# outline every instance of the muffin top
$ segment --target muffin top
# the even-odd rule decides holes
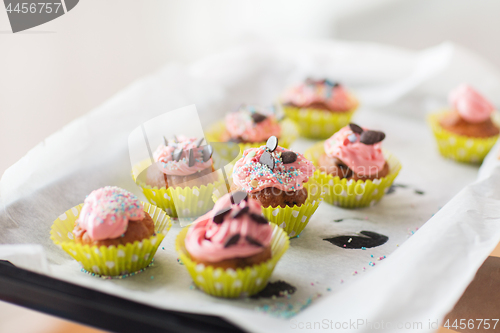
[[[278,146],[278,139],[274,136],[268,139],[266,146],[262,146],[258,148],[251,148],[244,151],[243,156],[240,160],[236,162],[233,172],[233,181],[236,186],[240,188],[244,188],[247,192],[256,192],[268,187],[274,187],[284,191],[294,191],[302,189],[303,185],[313,174],[315,170],[314,165],[301,154]]]
[[[126,232],[129,220],[138,221],[144,219],[145,214],[143,206],[137,197],[133,194],[123,189],[112,186],[106,186],[90,193],[85,200],[77,222],[81,229],[85,230],[90,237],[95,240],[100,240],[117,238]]]
[[[343,128],[325,141],[324,145],[325,153],[330,157],[336,158],[346,165],[358,175],[367,176],[377,174],[382,170],[386,162],[381,147],[381,142],[385,137],[384,132],[372,131],[352,123]]]
[[[281,132],[281,128],[272,111],[260,107],[249,105],[241,105],[239,109],[226,115],[225,120],[227,132],[232,139],[238,139],[247,142],[261,142],[273,135],[279,137]]]
[[[470,123],[480,123],[489,119],[494,110],[494,106],[478,92],[468,85],[463,84],[454,90],[449,95],[449,102],[453,110],[457,111],[461,118]]]
[[[357,103],[356,99],[340,84],[326,80],[317,80],[307,79],[305,82],[294,86],[287,90],[284,95],[282,100],[284,104],[292,105],[298,107],[305,108],[309,107],[311,108],[324,109],[332,111],[346,112],[354,108]]]
[[[248,198],[246,192],[236,192],[224,196],[217,201],[212,211],[198,218],[190,228],[185,240],[186,249],[191,255],[203,261],[216,262],[229,259],[250,257],[261,252],[270,245],[272,234],[272,228],[262,213],[262,208],[258,201]]]
[[[155,162],[157,162],[159,169],[165,174],[169,175],[182,176],[194,174],[194,173],[208,168],[212,166],[212,161],[211,156],[213,151],[210,145],[203,146],[201,145],[204,139],[198,139],[194,137],[178,136],[173,136],[175,137],[169,140],[165,139],[165,143],[160,145],[156,150],[153,155]]]

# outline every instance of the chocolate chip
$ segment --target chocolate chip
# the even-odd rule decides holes
[[[248,243],[254,245],[261,247],[263,247],[263,245],[261,243],[249,236],[246,236],[245,238]]]
[[[202,151],[203,157],[203,162],[207,162],[211,157],[213,153],[213,147],[212,149],[211,145],[206,145],[208,146],[204,146]]]
[[[164,135],[163,137],[165,146],[168,146],[168,141]]]
[[[182,155],[183,151],[183,149],[181,148],[176,149],[173,153],[173,158],[175,161],[179,161]]]
[[[259,224],[267,224],[269,223],[267,219],[262,215],[256,214],[257,213],[252,213],[248,215],[250,216],[250,218],[255,222]]]
[[[196,143],[196,147],[200,147],[202,142],[203,142],[204,138],[201,138],[197,140]]]
[[[229,213],[230,208],[228,207],[227,207],[218,211],[215,215],[213,219],[213,222],[217,224],[222,224],[225,216]]]
[[[349,126],[351,130],[355,133],[360,134],[362,134],[364,130],[359,126],[357,124],[351,123],[350,122]]]
[[[294,163],[297,159],[297,154],[291,151],[285,151],[284,153],[283,151],[281,155],[282,161],[285,165],[286,164]]]
[[[274,169],[274,159],[272,155],[268,152],[266,150],[260,157],[259,162],[264,165],[267,165],[271,171],[272,170]]]
[[[385,139],[385,135],[383,132],[377,131],[365,131],[361,134],[360,141],[362,143],[368,145],[372,145],[376,143],[380,142]]]
[[[278,144],[278,140],[276,136],[272,136],[267,140],[266,144],[267,148],[272,152],[277,148]]]
[[[230,238],[228,239],[224,245],[224,248],[226,248],[234,245],[237,244],[240,238],[240,234],[235,234],[237,235],[234,235]]]
[[[189,154],[189,160],[188,165],[189,167],[193,167],[195,164],[194,149],[190,149]]]
[[[237,191],[232,193],[230,198],[233,205],[234,204],[238,204],[243,200],[247,201],[248,200],[248,196],[246,192],[242,191]]]
[[[245,206],[245,207],[239,210],[237,210],[232,214],[232,218],[236,219],[246,214],[249,210],[249,206]]]
[[[252,117],[254,123],[259,123],[263,121],[267,118],[266,116],[259,113],[252,113],[251,117]]]

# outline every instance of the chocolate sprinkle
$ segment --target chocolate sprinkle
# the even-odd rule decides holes
[[[249,215],[251,219],[255,222],[259,224],[267,224],[269,223],[267,219],[262,215],[257,214],[253,213],[252,213]]]
[[[247,235],[245,238],[248,243],[256,246],[263,247],[263,245],[259,242],[251,237]]]
[[[350,122],[349,126],[351,130],[355,133],[360,134],[362,134],[364,130],[359,126],[357,124],[351,123]]]
[[[224,248],[226,248],[234,245],[237,244],[240,238],[240,234],[235,234],[237,235],[234,235],[230,238],[228,239],[224,245]]]
[[[263,121],[267,118],[266,116],[259,113],[253,113],[252,112],[251,117],[254,123],[259,123]]]
[[[175,161],[179,161],[182,155],[183,151],[183,149],[181,148],[176,149],[173,153],[173,158]]]
[[[213,222],[217,224],[222,224],[224,219],[225,215],[229,213],[229,209],[231,208],[224,208],[220,210],[214,215]]]
[[[196,147],[200,147],[202,142],[203,142],[204,138],[201,138],[197,140],[196,143]]]
[[[189,160],[188,165],[189,167],[193,167],[195,164],[194,149],[190,149],[189,154]]]
[[[244,191],[237,191],[232,193],[230,199],[232,204],[238,204],[243,200],[247,201],[248,200],[248,196],[246,192]]]
[[[267,140],[266,144],[267,148],[271,151],[269,152],[274,152],[278,145],[278,140],[276,136],[272,136]]]
[[[274,159],[272,155],[268,152],[266,150],[261,156],[258,162],[269,167],[270,171],[274,169]]]
[[[202,154],[203,152],[203,162],[207,162],[211,157],[213,153],[213,147],[212,149],[211,145],[206,145],[208,146],[204,146],[203,149]]]
[[[362,143],[368,145],[372,145],[382,141],[385,137],[385,133],[378,131],[365,131],[361,134],[360,141]]]
[[[284,164],[288,164],[293,163],[297,160],[297,154],[291,151],[286,151],[281,154],[282,161]]]
[[[361,231],[358,236],[345,235],[322,239],[339,247],[349,249],[373,248],[384,244],[388,241],[389,237],[375,232],[367,231]],[[349,238],[351,240],[349,243]]]
[[[249,209],[249,206],[247,206],[237,211],[232,214],[232,218],[234,218],[235,219],[240,217],[247,213],[248,213]]]

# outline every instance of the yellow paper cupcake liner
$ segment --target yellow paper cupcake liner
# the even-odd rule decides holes
[[[498,139],[498,135],[496,136],[485,138],[476,138],[459,135],[456,134],[443,129],[439,122],[440,118],[448,111],[444,111],[428,115],[428,122],[437,141],[439,150],[442,156],[461,162],[474,163],[481,163]]]
[[[299,206],[295,205],[293,207],[287,206],[283,208],[278,206],[274,208],[270,206],[266,208],[262,208],[263,215],[272,223],[277,225],[285,231],[290,238],[298,236],[304,229],[307,225],[323,199],[323,188],[314,180],[309,178],[309,181],[303,185],[308,191],[308,197],[305,202],[305,203]],[[227,192],[226,187],[220,186],[214,193],[213,197],[214,203]]]
[[[104,246],[99,247],[79,244],[74,241],[73,228],[82,208],[83,204],[74,207],[62,214],[54,222],[51,228],[51,238],[54,244],[58,245],[81,265],[86,271],[103,276],[116,276],[127,275],[141,270],[150,264],[159,246],[170,229],[171,225],[170,217],[161,209],[148,203],[143,203],[144,209],[150,215],[154,222],[155,228],[155,235],[140,242],[129,243],[125,245],[113,246],[108,247]]]
[[[298,127],[295,122],[289,119],[285,119],[280,122],[281,130],[281,134],[278,140],[280,146],[285,148],[289,148],[292,143],[296,140],[299,135],[299,131]],[[205,133],[207,141],[212,142],[221,142],[221,136],[225,133],[226,129],[224,119],[213,124]],[[238,143],[242,153],[245,149],[253,148],[257,148],[266,145],[266,140],[262,142],[250,143]]]
[[[254,295],[260,291],[266,286],[271,275],[278,261],[287,250],[289,246],[289,241],[285,232],[279,227],[274,225],[271,242],[271,248],[272,256],[269,260],[259,264],[243,268],[229,269],[216,268],[197,263],[191,259],[191,257],[185,247],[185,239],[189,228],[184,228],[178,235],[176,239],[176,249],[182,262],[191,276],[196,286],[206,293],[213,296],[227,298],[234,298]]]
[[[204,214],[213,208],[214,203],[212,197],[214,190],[224,181],[216,181],[206,185],[187,187],[173,187],[164,188],[152,187],[137,180],[138,175],[146,168],[151,165],[150,161],[146,160],[134,166],[132,173],[133,178],[136,184],[140,186],[146,198],[150,203],[159,207],[165,211],[169,215],[173,217],[190,217],[195,218]]]
[[[365,181],[361,180],[356,181],[352,180],[342,179],[338,176],[334,177],[318,170],[315,171],[314,178],[316,182],[323,186],[325,194],[324,199],[327,203],[345,208],[360,208],[374,205],[382,198],[389,189],[397,176],[402,166],[395,156],[384,150],[384,155],[389,167],[389,174],[385,177],[378,179]],[[304,155],[308,159],[313,162],[314,165],[318,166],[318,159],[324,152],[323,142],[319,142],[307,150]]]
[[[350,110],[345,112],[331,112],[323,110],[308,108],[301,108],[283,105],[283,109],[287,117],[298,123],[300,135],[307,138],[316,139],[326,139],[345,126],[349,124],[353,115],[357,108],[357,106]]]

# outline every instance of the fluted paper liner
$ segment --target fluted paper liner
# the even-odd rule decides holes
[[[327,203],[345,208],[360,208],[374,205],[383,197],[390,187],[397,176],[402,166],[395,156],[384,150],[384,155],[389,167],[389,174],[385,177],[373,180],[360,180],[356,181],[352,180],[342,179],[338,176],[332,176],[318,170],[315,171],[314,178],[316,182],[323,186],[325,194],[324,199]],[[305,152],[305,157],[313,162],[317,167],[319,158],[324,152],[323,142],[319,142]]]
[[[281,134],[279,138],[279,144],[281,147],[288,148],[297,138],[299,134],[298,126],[295,123],[295,122],[289,119],[285,119],[280,122],[281,130]],[[225,133],[226,129],[224,120],[214,123],[205,134],[208,142],[221,142],[221,136]],[[247,149],[252,148],[258,148],[266,144],[267,139],[266,141],[253,143],[238,143],[242,152]]]
[[[159,246],[170,229],[171,225],[170,217],[161,209],[148,203],[143,202],[144,210],[150,215],[154,222],[155,230],[155,235],[140,242],[138,241],[124,245],[114,246],[92,246],[79,244],[74,241],[73,228],[82,208],[83,204],[74,207],[62,214],[54,222],[51,228],[51,238],[54,243],[59,246],[79,263],[86,270],[97,275],[106,276],[116,276],[125,275],[139,271],[150,264]]]
[[[437,142],[439,150],[442,156],[461,162],[474,163],[481,163],[491,149],[495,144],[499,136],[495,136],[484,138],[475,138],[456,134],[446,130],[439,124],[439,119],[449,111],[444,111],[428,115],[428,122],[432,130]]]
[[[307,225],[323,199],[322,187],[314,180],[311,177],[308,182],[302,185],[308,190],[308,197],[304,203],[300,206],[294,205],[293,207],[289,206],[284,207],[272,207],[262,208],[263,215],[272,223],[275,224],[284,229],[290,238],[298,236],[304,229]],[[226,187],[221,187],[214,192],[213,200],[215,202],[227,192]]]
[[[278,261],[287,250],[289,246],[289,241],[285,232],[274,224],[271,242],[271,246],[272,258],[264,262],[243,268],[229,269],[216,268],[199,264],[191,259],[191,257],[185,247],[185,239],[189,228],[184,228],[178,235],[176,239],[176,249],[182,262],[191,276],[196,286],[206,293],[213,296],[227,298],[234,298],[253,295],[259,292],[266,286],[271,275]]]
[[[173,217],[191,217],[195,218],[204,214],[213,208],[214,204],[212,197],[214,190],[224,181],[216,181],[206,185],[187,187],[172,187],[164,188],[152,187],[144,183],[139,182],[136,177],[146,168],[151,164],[150,161],[146,160],[134,166],[132,173],[133,179],[141,188],[146,198],[150,203],[159,207],[165,211],[169,215]]]
[[[300,135],[307,138],[316,139],[326,139],[342,128],[350,123],[353,115],[357,108],[357,106],[350,110],[345,112],[332,112],[324,110],[308,108],[301,108],[283,105],[284,114],[298,124]]]

